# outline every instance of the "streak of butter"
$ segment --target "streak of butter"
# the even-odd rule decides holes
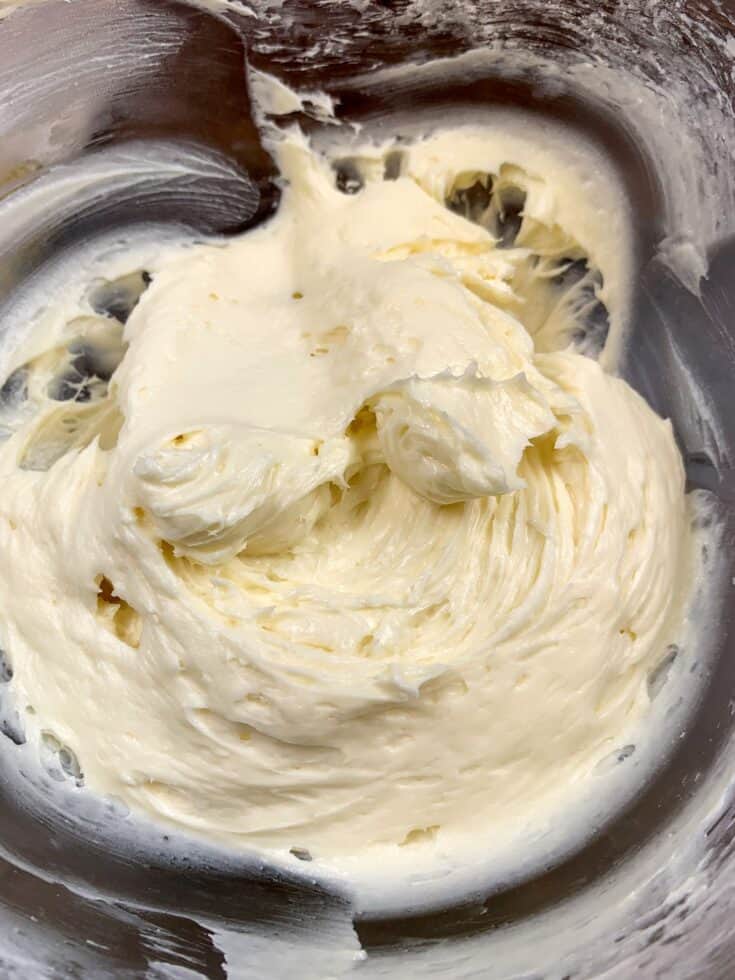
[[[76,446],[43,473],[18,469],[17,458],[38,418],[26,423],[0,449],[0,618],[20,703],[32,705],[41,724],[76,753],[90,787],[188,829],[236,843],[307,848],[317,857],[463,832],[490,832],[561,803],[647,710],[646,677],[679,627],[689,572],[683,470],[671,430],[628,386],[567,346],[568,310],[535,348],[513,277],[535,248],[558,258],[573,248],[599,262],[612,306],[621,283],[604,261],[628,243],[604,239],[620,226],[619,215],[597,224],[584,186],[574,208],[552,182],[526,175],[526,216],[516,245],[500,250],[491,234],[442,206],[457,176],[479,169],[479,145],[494,153],[492,134],[457,132],[408,149],[402,176],[347,196],[337,191],[329,164],[294,137],[280,147],[280,164],[289,182],[279,214],[270,224],[226,244],[199,245],[161,267],[125,327],[127,353],[111,384],[110,397],[124,420],[115,444]],[[40,415],[57,407],[38,399]],[[452,144],[460,156],[446,167]]]

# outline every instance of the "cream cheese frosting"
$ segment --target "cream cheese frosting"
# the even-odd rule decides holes
[[[199,243],[114,286],[138,301],[124,325],[85,291],[74,314],[36,329],[14,355],[1,417],[9,436],[0,448],[0,625],[18,703],[32,711],[38,730],[75,753],[89,787],[185,829],[241,845],[305,849],[318,858],[499,829],[564,802],[648,709],[646,681],[680,628],[691,576],[683,468],[670,425],[603,365],[607,325],[619,331],[625,315],[626,218],[620,193],[599,204],[594,181],[486,130],[470,126],[401,146],[396,173],[384,180],[389,147],[350,153],[348,182],[342,161],[317,152],[293,131],[277,147],[286,186],[278,213],[267,225],[226,242]]]

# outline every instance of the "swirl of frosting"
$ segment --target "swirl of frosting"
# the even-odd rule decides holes
[[[316,857],[504,826],[561,799],[600,760],[647,707],[645,680],[677,630],[687,586],[688,544],[683,469],[671,430],[626,384],[571,346],[591,305],[605,300],[613,318],[622,287],[610,255],[626,245],[617,211],[603,213],[583,186],[573,209],[569,176],[560,168],[545,180],[504,161],[490,134],[460,131],[406,149],[402,175],[394,181],[368,180],[357,195],[340,194],[328,161],[294,138],[278,150],[287,185],[279,214],[266,226],[226,243],[199,244],[160,263],[125,327],[123,361],[81,417],[50,400],[40,361],[29,362],[35,412],[0,449],[0,605],[17,695],[77,755],[89,786],[184,828],[233,842],[309,848]],[[49,468],[26,463],[52,457],[28,449],[43,439],[53,410],[55,447]],[[526,197],[514,230],[510,223],[510,190]],[[72,419],[76,434],[64,453],[56,444]],[[481,214],[456,213],[480,198]]]

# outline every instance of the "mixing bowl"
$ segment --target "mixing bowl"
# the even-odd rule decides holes
[[[429,128],[461,113],[477,117],[502,107],[553,118],[596,141],[617,168],[629,198],[635,234],[633,310],[619,371],[675,427],[691,488],[711,496],[718,546],[707,558],[705,591],[714,598],[697,642],[668,659],[694,693],[660,752],[658,769],[632,800],[591,828],[587,845],[551,861],[531,875],[477,891],[448,906],[387,915],[361,908],[344,889],[196,845],[183,854],[164,831],[142,829],[112,801],[76,805],[74,781],[61,790],[23,782],[28,750],[8,699],[3,700],[0,808],[0,970],[6,977],[330,977],[335,976],[533,978],[728,978],[735,975],[735,939],[729,925],[735,910],[735,631],[735,473],[735,259],[732,154],[735,147],[735,3],[721,0],[200,0],[34,0],[2,6],[0,24],[0,325],[9,336],[36,284],[74,250],[114,233],[121,240],[183,227],[193,235],[231,235],[263,221],[278,204],[274,165],[257,138],[248,91],[247,65],[276,75],[301,92],[328,91],[338,119],[377,135]],[[318,141],[330,133],[316,98],[291,115]]]

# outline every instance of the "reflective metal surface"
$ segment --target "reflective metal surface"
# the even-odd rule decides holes
[[[396,118],[435,119],[460,108],[521,107],[563,121],[598,140],[622,173],[636,219],[636,297],[623,373],[662,415],[673,418],[691,486],[712,490],[720,501],[727,582],[735,577],[735,250],[727,239],[729,203],[715,174],[702,192],[711,208],[711,268],[699,296],[680,282],[656,249],[667,229],[667,192],[654,161],[620,113],[573,75],[537,70],[516,52],[534,51],[551,64],[585,53],[595,32],[595,54],[614,67],[669,45],[697,82],[702,105],[731,94],[731,66],[713,36],[734,40],[735,9],[724,3],[461,3],[257,3],[217,13],[170,0],[45,0],[0,22],[0,313],[49,261],[77,242],[144,222],[186,226],[195,234],[232,234],[263,220],[278,203],[272,162],[259,144],[249,108],[245,61],[306,88],[326,87],[337,100],[337,116],[386,132]],[[725,912],[735,865],[731,850],[735,812],[725,800],[716,825],[680,824],[713,773],[725,772],[735,704],[735,602],[710,626],[718,647],[697,712],[647,788],[579,853],[511,889],[473,896],[456,907],[409,919],[354,916],[348,901],[315,884],[209,858],[173,863],[158,848],[135,859],[91,822],[80,826],[59,811],[28,810],[5,779],[0,785],[0,930],[13,942],[0,955],[7,976],[88,976],[321,977],[353,970],[377,976],[579,977],[616,976],[729,978],[735,974],[735,943],[713,910],[699,921],[710,891]],[[679,927],[651,879],[635,871],[647,848],[676,846],[693,825],[717,874],[685,908]],[[576,964],[573,921],[583,922],[586,894],[615,874],[609,896],[635,896],[632,939],[585,923],[588,952]],[[284,952],[352,917],[368,960],[335,966],[328,953],[293,963]],[[452,55],[504,41],[505,55],[447,68],[441,80],[423,71],[387,80],[374,72],[405,62]],[[691,419],[691,379],[706,391],[718,424],[716,434]],[[215,935],[217,925],[246,931],[237,957],[225,954]],[[262,970],[253,925],[282,956]],[[552,944],[540,915],[570,931]],[[513,932],[523,950],[506,961],[499,956]],[[37,206],[52,189],[54,208]],[[563,919],[564,904],[574,901],[576,913]],[[471,955],[459,939],[474,937]],[[302,119],[318,136],[319,122]]]

